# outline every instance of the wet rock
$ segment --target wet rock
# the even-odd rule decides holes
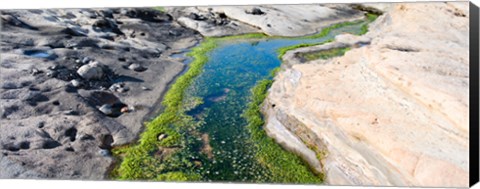
[[[103,70],[99,62],[93,62],[86,65],[81,66],[77,71],[78,74],[83,78],[88,80],[93,79],[101,79],[104,73],[103,74]]]
[[[141,65],[137,63],[132,63],[134,64],[130,64],[128,68],[131,70],[139,72],[145,71],[147,69]]]

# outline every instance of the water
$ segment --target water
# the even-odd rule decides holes
[[[203,162],[201,173],[206,181],[264,182],[268,181],[270,176],[269,171],[260,165],[254,157],[256,152],[251,143],[249,133],[245,127],[247,123],[242,114],[246,108],[251,94],[250,90],[258,81],[268,78],[271,70],[281,65],[277,52],[279,48],[305,43],[317,43],[326,41],[341,33],[359,33],[362,23],[333,30],[326,36],[322,38],[312,39],[243,39],[221,42],[218,47],[208,54],[209,60],[206,64],[202,73],[194,81],[185,94],[185,99],[200,98],[205,102],[203,104],[186,113],[204,122],[199,131],[209,139],[212,150],[209,158]]]
[[[51,52],[40,50],[25,50],[24,53],[25,55],[37,58],[43,58],[51,60],[57,59],[55,58],[59,57],[55,54]]]

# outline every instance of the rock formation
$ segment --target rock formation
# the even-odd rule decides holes
[[[182,27],[166,13],[150,9],[65,9],[61,10],[6,10],[1,12],[2,29],[1,33],[0,94],[0,123],[2,131],[0,135],[0,178],[44,178],[67,179],[106,179],[114,161],[109,150],[113,146],[126,144],[134,141],[143,129],[142,123],[159,109],[159,101],[169,82],[184,69],[184,64],[169,57],[170,54],[179,52],[198,43],[201,37],[195,31]]]
[[[333,24],[360,19],[364,17],[364,12],[359,10],[353,9],[351,6],[338,4],[330,5],[323,5],[316,4],[312,5],[273,5],[251,6],[225,6],[203,7],[173,8],[172,12],[178,12],[184,15],[193,15],[191,16],[182,16],[178,19],[181,24],[198,31],[205,36],[218,36],[243,34],[248,33],[263,33],[273,36],[302,36],[319,32],[322,28]]]
[[[270,135],[289,149],[301,154],[315,168],[321,165],[328,185],[376,185],[464,187],[468,186],[469,164],[468,151],[469,61],[469,21],[468,2],[437,3],[403,3],[380,7],[386,12],[370,25],[369,31],[365,36],[359,37],[348,35],[337,36],[336,42],[315,47],[309,47],[287,52],[283,58],[285,63],[282,70],[276,76],[264,105],[267,123],[266,128]],[[339,45],[349,46],[353,48],[343,56],[325,60],[317,60],[301,63],[295,53],[312,51],[334,47]],[[313,152],[322,157],[312,162]],[[295,145],[300,141],[306,145]]]

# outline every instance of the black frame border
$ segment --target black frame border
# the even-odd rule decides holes
[[[470,109],[469,113],[470,121],[469,119],[470,125],[469,139],[470,145],[470,162],[469,160],[470,171],[469,175],[470,175],[469,183],[471,187],[479,182],[479,173],[480,169],[479,162],[479,142],[480,144],[479,135],[479,69],[479,9],[474,3],[470,2],[469,10],[470,26],[469,36],[470,38],[469,44],[470,52],[470,68],[469,72],[470,86],[470,92],[469,96],[470,100],[469,105]]]

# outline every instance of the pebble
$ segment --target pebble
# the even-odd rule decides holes
[[[89,63],[91,59],[89,57],[85,57],[82,59],[82,63],[85,64]]]
[[[120,111],[123,113],[126,113],[130,111],[128,107],[126,106],[124,107],[122,107]]]
[[[135,63],[132,64],[130,64],[128,68],[131,70],[139,72],[144,71],[147,69],[139,64]]]
[[[167,136],[167,135],[162,133],[162,135],[161,133],[158,137],[159,142],[160,141],[166,138]]]
[[[99,108],[99,112],[100,110],[103,114],[107,115],[111,115],[113,114],[113,110],[111,105],[109,104],[105,104],[103,105]]]
[[[81,86],[81,82],[79,80],[75,79],[73,80],[71,80],[71,84],[73,87],[77,87],[77,88]]]
[[[62,114],[65,115],[77,115],[78,113],[74,110],[65,110],[67,111],[63,111]]]
[[[34,67],[31,71],[32,76],[33,75],[36,75],[41,73],[43,72],[35,68]]]
[[[129,91],[129,88],[123,85],[125,84],[122,83],[116,83],[112,85],[109,88],[109,90],[115,92],[119,92],[121,93]]]

